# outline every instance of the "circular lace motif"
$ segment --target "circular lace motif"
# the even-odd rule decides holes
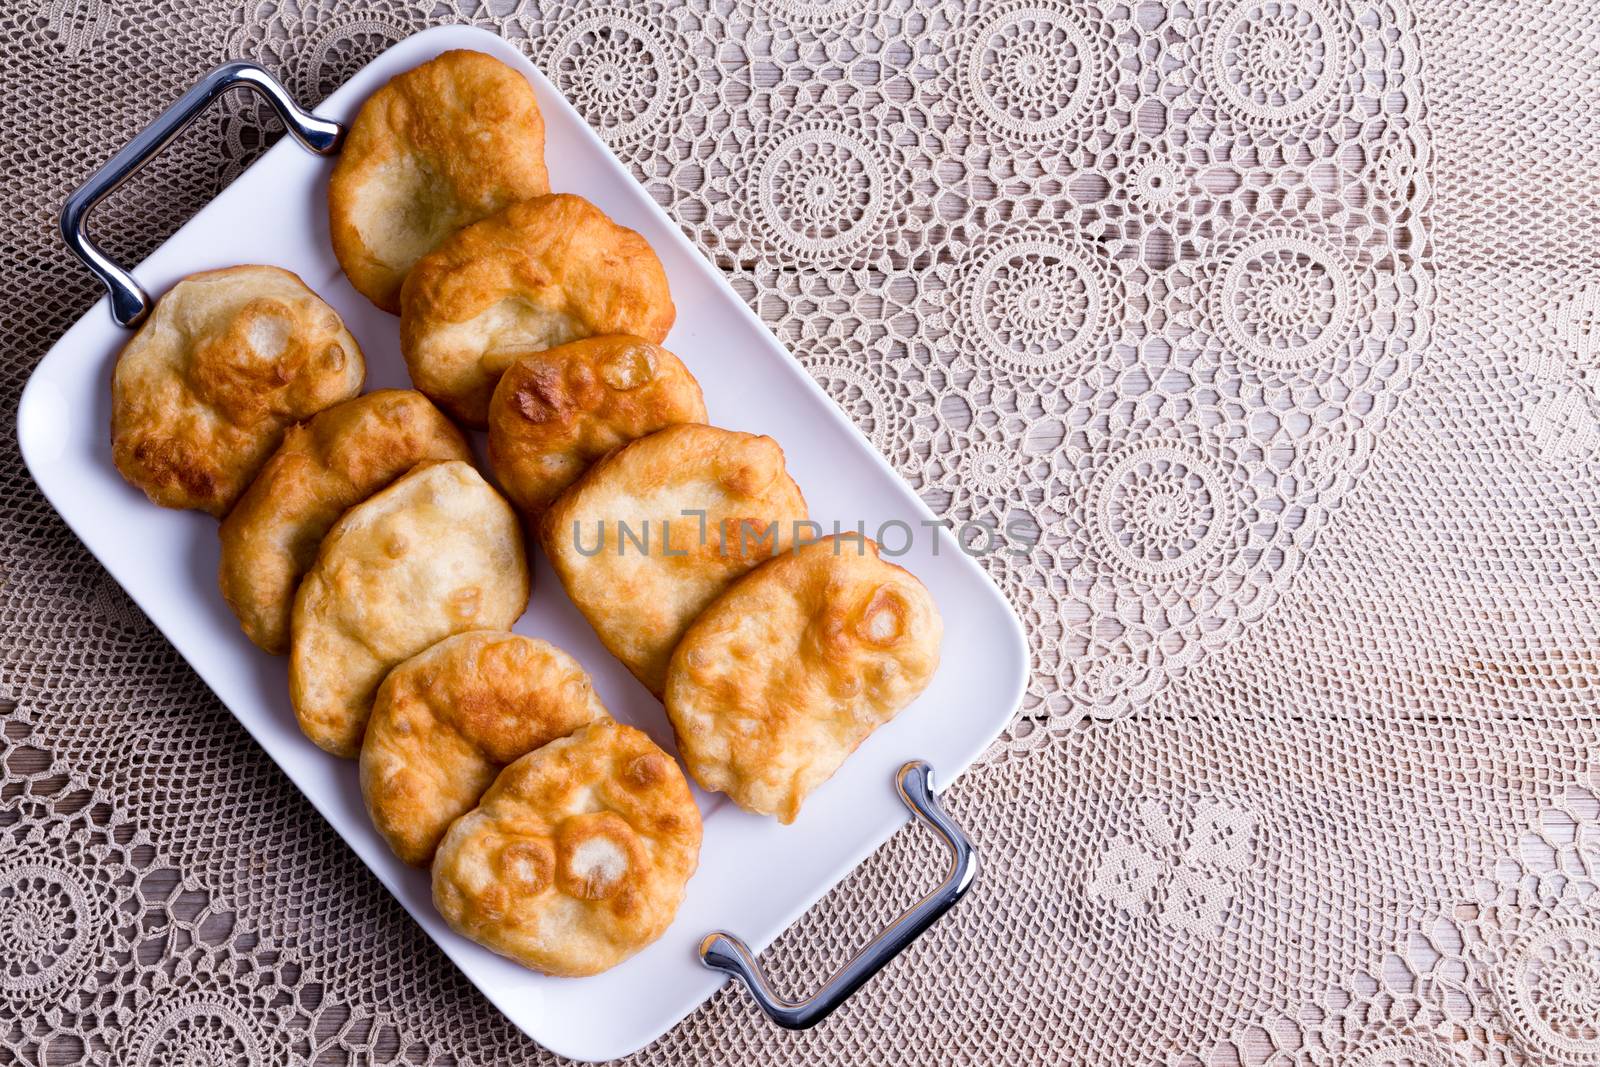
[[[866,0],[758,0],[758,5],[787,22],[799,25],[818,27],[836,26],[852,17],[866,6]]]
[[[895,437],[894,417],[890,403],[879,385],[870,374],[855,366],[837,359],[805,361],[806,369],[840,407],[858,429],[880,448],[886,447]]]
[[[411,35],[411,29],[365,12],[350,12],[331,19],[311,34],[300,54],[299,70],[302,84],[312,91],[326,93],[345,83],[354,73],[391,45]]]
[[[813,122],[784,133],[761,154],[755,168],[758,185],[757,198],[764,236],[791,252],[810,257],[841,254],[855,249],[873,238],[888,211],[888,165],[879,147],[842,123]]]
[[[1121,656],[1108,655],[1100,658],[1085,658],[1074,663],[1074,697],[1081,702],[1091,716],[1103,719],[1114,718],[1126,712],[1135,702],[1148,696],[1159,687],[1163,677],[1145,665]]]
[[[991,493],[1002,493],[1014,486],[1018,479],[1017,458],[1007,447],[993,443],[980,443],[971,449],[960,461],[961,475],[968,484]]]
[[[1134,165],[1129,172],[1129,196],[1136,205],[1146,211],[1156,214],[1164,213],[1175,208],[1182,197],[1184,189],[1184,177],[1181,168],[1171,160],[1160,157],[1147,157]]]
[[[1302,369],[1318,361],[1346,338],[1353,323],[1354,272],[1342,255],[1329,246],[1301,235],[1275,231],[1253,240],[1233,255],[1217,287],[1218,319],[1227,338],[1247,359],[1280,370]]]
[[[1287,125],[1307,118],[1329,104],[1344,72],[1347,46],[1344,34],[1318,0],[1242,0],[1220,15],[1206,45],[1210,80],[1221,101],[1245,121],[1264,125]]]
[[[966,320],[978,333],[980,342],[996,360],[1026,373],[1050,373],[1067,368],[1100,339],[1105,329],[1108,303],[1107,280],[1089,253],[1081,251],[1058,237],[1025,234],[1007,240],[980,256],[967,278],[964,305]]]
[[[1390,1037],[1358,1050],[1340,1061],[1340,1067],[1454,1067],[1461,1062],[1455,1055],[1437,1045],[1421,1039],[1405,1037]]]
[[[1027,140],[1043,140],[1058,134],[1081,114],[1098,79],[1098,52],[1074,14],[1031,3],[1004,5],[975,26],[969,37],[965,68],[967,86],[984,118]]]
[[[1148,441],[1127,446],[1102,469],[1091,487],[1087,504],[1102,558],[1129,577],[1146,580],[1168,580],[1188,574],[1214,557],[1232,530],[1236,499],[1222,471],[1209,457],[1193,447],[1170,441]]]
[[[132,1062],[142,1067],[259,1067],[266,1063],[265,1050],[269,1046],[257,1023],[231,999],[219,994],[189,994],[158,1006],[156,1011],[137,1031]]]
[[[14,995],[33,994],[48,990],[70,977],[89,954],[99,934],[100,921],[95,899],[71,866],[44,858],[13,861],[0,869],[0,991]]]
[[[662,121],[678,91],[672,51],[653,28],[624,14],[610,11],[591,14],[576,20],[561,33],[552,50],[546,69],[555,83],[608,143],[617,144],[631,141],[653,130]]]
[[[1600,924],[1578,919],[1547,924],[1511,947],[1499,969],[1496,993],[1499,1003],[1515,1034],[1524,1042],[1543,1055],[1568,1064],[1600,1064]]]

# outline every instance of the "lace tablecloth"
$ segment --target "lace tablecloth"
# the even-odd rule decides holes
[[[1592,779],[1600,628],[1600,10],[1578,0],[1010,0],[720,0],[599,7],[464,0],[236,0],[14,0],[0,7],[0,154],[6,174],[0,398],[9,425],[22,381],[53,339],[99,295],[54,235],[64,194],[194,78],[224,57],[258,58],[313,102],[389,43],[434,22],[479,22],[523,47],[938,513],[1005,529],[1032,548],[983,557],[1030,631],[1035,665],[1029,697],[1003,742],[949,794],[988,862],[973,896],[836,1017],[803,1036],[776,1032],[729,990],[636,1060],[642,1064],[795,1063],[1600,1064],[1600,784]],[[0,686],[8,701],[0,769],[0,1047],[27,1064],[513,1064],[547,1059],[466,985],[57,520],[24,473],[9,432],[0,443]],[[137,258],[249,162],[272,134],[241,100],[206,120],[98,216],[116,253]],[[909,831],[894,840],[767,953],[791,989],[812,985],[934,876],[935,851]]]

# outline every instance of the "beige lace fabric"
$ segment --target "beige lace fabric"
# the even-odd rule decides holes
[[[980,845],[986,869],[971,897],[829,1022],[802,1036],[777,1031],[727,989],[635,1063],[1360,1065],[1600,1064],[1600,727],[1600,8],[1578,0],[968,0],[721,0],[606,6],[462,0],[235,0],[15,0],[0,7],[0,152],[7,188],[0,275],[0,402],[8,425],[28,370],[99,292],[55,237],[54,215],[67,192],[203,71],[228,56],[260,60],[312,103],[393,41],[441,21],[490,26],[526,51],[938,513],[1019,533],[1032,549],[983,557],[1027,625],[1035,663],[1028,699],[1007,735],[947,796]],[[0,776],[0,1060],[27,1064],[516,1064],[548,1061],[456,974],[54,516],[25,474],[9,434],[0,443],[0,688],[8,700]],[[250,162],[273,135],[241,100],[198,125],[96,218],[116,254],[134,261]],[[936,876],[937,851],[910,830],[898,836],[765,954],[787,989],[809,989]]]

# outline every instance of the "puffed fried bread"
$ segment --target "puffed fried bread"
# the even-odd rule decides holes
[[[521,355],[596,335],[629,334],[657,344],[664,340],[675,317],[665,272],[657,256],[641,235],[613,222],[597,206],[574,194],[554,194],[522,202],[456,233],[418,261],[406,279],[401,298],[401,348],[414,384],[455,418],[473,427],[484,427],[495,384],[509,364]]]
[[[360,783],[366,806],[378,831],[398,857],[413,866],[427,866],[451,822],[473,808],[504,766],[553,740],[609,716],[585,671],[571,656],[542,640],[500,631],[474,631],[449,637],[393,668],[379,687],[360,752]]]
[[[112,455],[120,474],[160,506],[205,511],[219,518],[225,515],[281,440],[286,427],[359,392],[366,370],[360,347],[335,312],[292,273],[272,266],[246,265],[189,275],[164,294],[117,359],[112,382]]]
[[[702,826],[688,785],[675,761],[636,728],[602,720],[523,756],[502,771],[477,808],[453,823],[432,864],[434,905],[454,931],[541,973],[572,977],[592,975],[613,967],[658,938],[669,927],[698,862]]]
[[[543,547],[571,600],[590,622],[607,648],[654,694],[661,696],[669,655],[692,620],[736,578],[791,546],[797,523],[807,518],[802,492],[786,472],[782,449],[770,438],[704,425],[681,423],[632,442],[603,458],[554,502],[539,525]]]
[[[792,823],[808,793],[828,779],[868,735],[915,699],[931,681],[939,660],[943,624],[932,596],[916,577],[879,557],[878,546],[868,538],[828,537],[763,565],[732,586],[694,621],[673,654],[666,682],[665,704],[685,764],[702,787],[727,794],[742,807]]]
[[[223,596],[252,642],[271,654],[287,653],[293,598],[300,579],[314,561],[323,536],[347,509],[361,502],[421,462],[472,458],[462,433],[421,394],[413,390],[381,390],[339,404],[288,430],[283,441],[220,526],[219,582]]]
[[[345,514],[325,536],[316,561],[299,586],[292,613],[289,679],[291,701],[302,731],[320,747],[339,756],[357,756],[377,687],[391,668],[451,634],[480,629],[508,629],[526,608],[530,581],[519,522],[510,506],[467,462],[450,461],[421,465]]]
[[[521,73],[487,54],[455,49],[393,78],[365,102],[350,127],[328,185],[330,236],[336,256],[352,286],[383,310],[398,313],[401,283],[415,262],[456,230],[523,200],[548,193],[549,183],[544,157],[545,127],[532,87]]]
[[[520,357],[506,370],[495,389],[488,411],[488,455],[497,481],[516,507],[531,520],[537,520],[554,500],[595,461],[622,444],[673,424],[706,421],[706,410],[699,384],[677,356],[656,344],[626,335],[610,335],[584,339]]]

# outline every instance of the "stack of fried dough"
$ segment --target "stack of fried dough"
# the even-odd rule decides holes
[[[699,860],[701,817],[682,769],[643,732],[611,718],[581,664],[544,640],[511,632],[532,592],[525,529],[608,650],[665,706],[683,762],[700,785],[786,823],[866,736],[916,698],[937,669],[942,622],[927,589],[862,536],[806,540],[808,508],[773,439],[711,425],[698,381],[664,342],[676,316],[664,268],[648,243],[579,195],[549,191],[541,113],[526,78],[487,54],[453,50],[393,79],[366,102],[352,125],[327,189],[333,249],[352,287],[399,318],[400,349],[415,389],[362,392],[365,356],[334,310],[292,274],[272,266],[240,266],[189,276],[167,293],[120,356],[113,377],[113,460],[126,479],[162,506],[203,510],[221,519],[220,591],[252,643],[287,659],[292,707],[305,736],[333,755],[355,759],[373,825],[401,860],[431,869],[435,904],[455,930],[540,972],[568,977],[600,973],[654,941],[669,927]],[[478,471],[465,429],[485,430],[493,485]]]

